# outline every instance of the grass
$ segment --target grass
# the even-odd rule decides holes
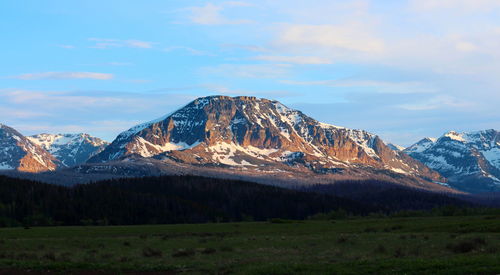
[[[30,270],[55,274],[65,274],[84,271],[88,274],[103,270],[112,273],[145,272],[158,272],[193,274],[496,274],[500,273],[500,217],[469,216],[465,217],[437,217],[364,219],[327,221],[296,221],[274,220],[267,222],[230,223],[222,224],[117,226],[89,227],[58,227],[6,228],[0,229],[0,275]]]

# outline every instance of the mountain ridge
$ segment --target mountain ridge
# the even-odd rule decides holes
[[[500,132],[493,129],[461,133],[454,131],[447,132],[437,139],[424,139],[405,149],[405,152],[414,158],[419,160],[449,179],[450,185],[465,191],[477,192],[496,191],[500,190]]]
[[[27,137],[27,138],[47,151],[60,161],[62,167],[71,167],[86,162],[89,158],[103,150],[109,143],[101,139],[85,133],[69,134],[51,134],[44,133],[35,135]]]
[[[297,110],[289,108],[277,101],[247,96],[234,97],[222,96],[211,96],[196,99],[173,113],[147,123],[140,124],[123,132],[103,151],[90,159],[87,163],[100,163],[123,158],[129,155],[137,155],[148,158],[168,159],[195,165],[206,165],[263,171],[264,167],[275,167],[276,171],[284,167],[311,170],[317,172],[341,173],[350,169],[362,170],[368,167],[381,170],[389,170],[399,174],[421,178],[423,181],[444,182],[444,178],[424,165],[401,152],[392,150],[377,136],[368,132],[341,127],[319,122]]]
[[[21,172],[36,173],[48,171],[53,171],[60,168],[78,165],[84,162],[97,153],[103,150],[108,143],[98,138],[83,133],[75,134],[40,134],[32,136],[24,136],[12,127],[0,123],[0,170],[17,170]]]
[[[49,153],[42,148],[25,137],[14,129],[1,123],[0,125],[0,169],[16,169],[25,172],[40,172],[54,170],[57,168],[58,164],[57,160]]]

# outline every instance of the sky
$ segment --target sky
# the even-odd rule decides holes
[[[322,122],[369,131],[382,137],[385,141],[407,146],[424,137],[437,137],[450,130],[469,131],[500,128],[500,0],[282,0],[222,1],[148,0],[141,1],[103,0],[72,1],[62,0],[2,0],[0,4],[0,31],[2,38],[0,45],[0,122],[16,129],[24,134],[85,132],[111,141],[121,132],[139,123],[160,117],[201,96],[216,95],[250,95],[277,100]]]

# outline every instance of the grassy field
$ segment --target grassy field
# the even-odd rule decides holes
[[[0,228],[0,274],[69,274],[125,274],[129,273],[174,274],[180,273],[193,274],[500,274],[500,216],[472,216],[468,217],[438,217],[362,219],[327,221],[282,221],[214,224],[76,227]]]

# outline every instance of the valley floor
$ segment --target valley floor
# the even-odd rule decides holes
[[[500,216],[487,216],[396,218],[371,218],[329,221],[297,221],[275,220],[264,222],[176,225],[114,226],[12,228],[0,229],[0,274],[180,274],[404,274],[500,274]]]

